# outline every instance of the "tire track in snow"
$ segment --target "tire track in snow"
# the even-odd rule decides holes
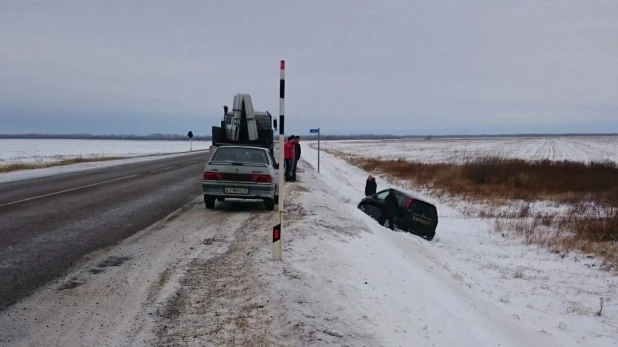
[[[174,296],[168,301],[162,315],[164,319],[159,320],[158,339],[158,346],[197,345],[236,346],[283,346],[281,334],[277,332],[276,316],[269,312],[269,300],[253,278],[252,261],[251,254],[263,246],[264,237],[268,235],[267,230],[263,226],[270,226],[271,213],[252,213],[233,232],[233,240],[225,252],[214,258],[202,259],[197,257],[189,263],[184,277],[180,280],[181,286]],[[221,241],[215,237],[207,242],[214,243]]]
[[[233,230],[249,217],[250,213],[231,213],[224,211],[205,211],[201,197],[152,226],[125,240],[116,247],[91,255],[91,259],[65,277],[49,285],[31,297],[15,305],[0,315],[0,340],[11,346],[152,346],[156,324],[161,319],[159,306],[178,290],[178,279],[183,275],[188,263],[195,258],[206,259],[216,256],[228,246],[233,236]],[[221,241],[216,246],[205,244],[204,240],[214,238]],[[256,209],[260,204],[243,204],[238,206]],[[114,261],[121,258],[124,262]]]
[[[543,139],[541,144],[538,149],[534,157],[535,160],[538,160],[549,159],[550,157],[551,152],[552,148],[552,143],[550,139]]]

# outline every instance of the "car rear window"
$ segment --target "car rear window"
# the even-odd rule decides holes
[[[247,163],[251,163],[268,164],[267,154],[264,150],[248,148],[231,148],[221,147],[216,151],[211,160],[212,161],[226,162]]]
[[[435,220],[437,216],[437,212],[435,206],[429,204],[422,201],[415,201],[412,207],[412,212],[415,214],[422,215],[428,218]]]
[[[410,198],[406,196],[401,194],[396,194],[396,195],[398,202],[398,206],[401,207],[405,207],[407,202],[409,199]]]

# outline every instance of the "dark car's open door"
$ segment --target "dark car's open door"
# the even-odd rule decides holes
[[[404,218],[407,212],[406,205],[407,201],[411,198],[410,197],[398,191],[395,191],[395,192],[397,199],[398,207],[398,211],[394,221],[396,226],[398,226],[399,219]]]
[[[366,213],[375,219],[378,219],[380,216],[385,197],[388,195],[388,189],[377,192],[372,196],[368,198],[368,202],[367,206]]]

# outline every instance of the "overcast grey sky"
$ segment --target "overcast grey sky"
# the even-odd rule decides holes
[[[49,133],[184,133],[190,129],[199,134],[210,134],[210,127],[220,119],[223,104],[231,105],[234,93],[251,93],[255,108],[278,115],[279,59],[286,59],[286,133],[307,134],[310,127],[321,127],[324,133],[459,134],[541,132],[618,132],[618,0],[449,0],[320,0],[172,1],[152,0],[94,1],[56,1],[0,0],[0,133],[44,132]]]

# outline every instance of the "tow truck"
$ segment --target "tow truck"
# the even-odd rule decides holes
[[[274,144],[273,119],[271,114],[267,111],[263,112],[255,111],[249,94],[237,94],[234,98],[232,111],[228,112],[228,107],[224,105],[224,111],[223,118],[219,126],[212,126],[212,150],[221,146],[232,145],[237,146],[241,145],[266,148],[274,155]]]

